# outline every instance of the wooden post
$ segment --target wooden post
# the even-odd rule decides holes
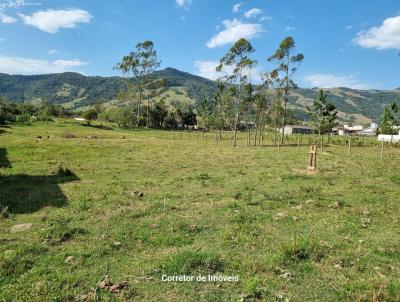
[[[311,145],[309,150],[309,154],[308,169],[310,171],[314,171],[316,170],[316,166],[317,150],[317,145]]]
[[[321,136],[320,139],[320,144],[321,152],[323,152],[323,136]]]
[[[382,140],[381,149],[381,151],[380,156],[382,160],[383,158],[384,145],[384,141]]]
[[[349,139],[348,142],[348,156],[352,155],[351,154],[351,139]]]

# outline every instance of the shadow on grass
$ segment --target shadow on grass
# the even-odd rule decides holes
[[[68,202],[67,198],[61,190],[59,184],[80,180],[81,179],[71,172],[67,174],[60,172],[54,175],[44,175],[32,176],[24,174],[9,175],[5,176],[0,174],[0,209],[6,207],[9,213],[17,214],[30,213],[35,212],[46,206],[59,207],[65,206]],[[0,148],[0,164],[8,163],[10,167],[12,165],[7,158],[7,152],[5,148]]]
[[[11,168],[11,163],[8,159],[7,154],[7,149],[5,148],[0,148],[0,168]],[[1,128],[0,130],[1,132]]]

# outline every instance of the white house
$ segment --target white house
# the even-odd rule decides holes
[[[279,130],[281,134],[282,133],[284,132],[285,135],[298,134],[311,134],[315,133],[315,129],[311,127],[300,125],[286,125],[283,130],[282,126]]]
[[[378,141],[391,142],[393,143],[400,142],[400,130],[398,135],[383,134],[379,134],[378,137]]]

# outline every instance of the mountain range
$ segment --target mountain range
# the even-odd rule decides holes
[[[0,73],[0,96],[14,102],[45,102],[62,105],[67,108],[76,109],[87,107],[96,102],[111,104],[115,103],[115,98],[118,92],[125,89],[126,85],[125,79],[121,77],[86,76],[78,73],[68,72],[64,73],[39,75],[10,75]],[[390,90],[361,90],[340,87],[336,88],[324,89],[328,96],[328,100],[336,105],[339,111],[339,119],[346,120],[352,115],[357,122],[364,124],[379,120],[385,107],[394,101],[400,102],[400,89]],[[171,68],[154,72],[151,76],[155,79],[165,79],[168,90],[163,94],[170,106],[176,106],[180,104],[195,104],[198,99],[211,98],[218,87],[215,82],[205,78]],[[290,106],[297,114],[304,115],[318,92],[319,88],[299,88],[292,92],[290,100]]]

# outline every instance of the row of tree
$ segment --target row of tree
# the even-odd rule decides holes
[[[9,102],[4,99],[0,97],[0,124],[4,124],[8,122],[13,122],[30,123],[33,121],[50,121],[54,117],[61,117],[59,116],[68,117],[73,116],[73,112],[62,107],[64,106],[45,103],[38,104],[24,103],[15,103]]]
[[[138,126],[145,126],[155,128],[178,129],[182,129],[193,128],[197,123],[197,118],[195,112],[191,106],[186,107],[180,106],[174,109],[170,109],[165,103],[164,98],[155,102],[150,110],[147,106],[142,107],[142,113],[138,115],[137,112],[127,105],[110,107],[101,112],[98,112],[93,108],[87,110],[83,113],[83,117],[87,120],[90,120],[87,113],[92,112],[92,117],[95,115],[101,120],[113,123],[122,128],[132,128]]]
[[[262,84],[255,86],[252,82],[252,77],[255,73],[257,62],[251,57],[255,50],[249,41],[243,38],[236,41],[225,56],[220,59],[220,63],[216,69],[222,76],[218,80],[218,90],[214,98],[199,101],[196,108],[198,125],[204,129],[231,129],[233,133],[233,145],[237,146],[237,130],[242,129],[247,129],[249,136],[248,141],[250,145],[251,130],[255,129],[254,142],[262,140],[264,131],[267,125],[273,129],[282,128],[280,139],[283,140],[285,126],[291,117],[288,105],[291,91],[296,88],[293,77],[304,58],[303,54],[295,52],[295,43],[292,37],[287,37],[282,41],[277,49],[267,60],[276,66],[272,71],[261,74]],[[135,50],[122,58],[122,60],[114,67],[128,76],[127,83],[127,90],[119,94],[119,99],[130,107],[131,111],[136,113],[136,120],[132,117],[133,125],[141,126],[141,112],[146,111],[145,127],[161,127],[159,115],[163,105],[155,101],[165,90],[165,82],[161,80],[154,80],[150,75],[161,65],[152,41],[144,41],[136,45]],[[319,134],[330,130],[336,117],[336,108],[331,104],[326,104],[326,96],[321,91],[321,95],[309,110],[315,122],[318,126]],[[180,117],[174,118],[178,113],[171,112],[164,117],[166,125],[179,124]]]

